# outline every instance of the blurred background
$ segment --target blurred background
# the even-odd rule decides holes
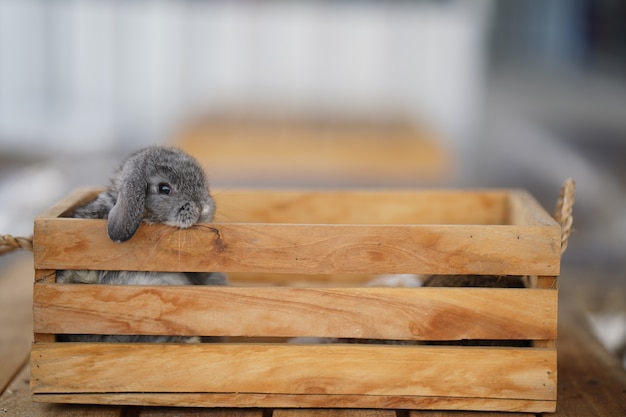
[[[605,0],[497,1],[484,0],[354,1],[62,0],[0,0],[0,234],[30,235],[34,216],[78,186],[105,184],[113,167],[126,152],[150,144],[177,144],[195,154],[207,168],[213,186],[327,186],[514,187],[526,188],[551,212],[562,181],[571,176],[577,181],[574,233],[563,262],[578,274],[593,270],[593,286],[626,288],[626,59],[626,2]],[[626,333],[624,314],[611,333]]]

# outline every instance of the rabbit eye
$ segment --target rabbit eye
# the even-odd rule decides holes
[[[170,185],[166,183],[160,183],[158,186],[158,190],[159,194],[163,194],[170,195],[172,190]]]

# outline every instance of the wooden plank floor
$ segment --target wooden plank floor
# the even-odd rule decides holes
[[[395,410],[257,409],[215,409],[65,405],[35,403],[30,400],[29,389],[29,369],[27,361],[32,337],[32,278],[33,272],[32,257],[30,253],[17,253],[0,260],[0,416],[82,416],[91,417],[114,416],[169,417],[173,416],[260,417],[440,417],[448,416],[461,417],[518,417],[531,415],[520,413],[453,412]],[[592,310],[609,302],[611,307],[626,311],[626,289],[620,279],[599,284],[593,271],[564,271],[560,280],[560,308],[558,350],[559,358],[558,399],[557,412],[550,416],[592,416],[613,417],[626,416],[626,373],[621,367],[617,359],[608,354],[593,338],[587,326],[583,311]]]

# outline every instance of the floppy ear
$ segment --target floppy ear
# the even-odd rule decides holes
[[[140,175],[134,175],[131,173],[123,182],[119,188],[116,203],[109,213],[107,226],[109,238],[116,242],[124,242],[130,239],[136,232],[143,218],[145,206],[145,202],[147,183]]]

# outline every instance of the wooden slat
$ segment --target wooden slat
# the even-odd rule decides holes
[[[218,189],[213,191],[217,207],[215,217],[218,222],[238,223],[243,222],[266,223],[323,224],[418,224],[497,225],[504,224],[508,214],[508,191],[504,190],[357,190],[316,190],[312,191],[292,190],[252,189]]]
[[[69,333],[174,335],[255,336],[291,337],[304,336],[416,340],[507,339],[555,339],[557,326],[556,292],[548,290],[461,288],[292,288],[288,287],[250,288],[189,286],[176,287],[164,286],[120,286],[37,284],[35,288],[34,307],[35,331],[42,333]]]
[[[53,218],[60,217],[65,215],[74,208],[78,207],[88,202],[96,197],[98,193],[105,188],[99,187],[90,187],[88,188],[80,188],[75,190],[63,199],[41,213],[38,217],[47,218]]]
[[[240,191],[223,197],[224,209],[218,209],[229,222],[200,225],[187,230],[179,230],[161,225],[142,225],[133,239],[125,244],[115,244],[108,239],[104,220],[60,219],[53,218],[77,204],[93,197],[94,190],[81,190],[70,196],[35,221],[35,266],[39,269],[117,269],[168,271],[183,268],[200,271],[299,273],[313,274],[355,273],[507,274],[524,275],[557,275],[560,261],[560,229],[526,192],[510,191],[514,225],[501,225],[507,215],[507,191],[322,191],[308,192],[259,190]]]
[[[508,223],[515,225],[553,226],[558,224],[554,218],[546,212],[546,210],[525,190],[514,189],[509,191],[509,208]]]
[[[31,388],[33,393],[104,393],[108,392],[289,394],[296,395],[332,393],[338,395],[418,396],[441,397],[555,400],[556,390],[556,350],[550,349],[480,348],[348,345],[216,344],[107,344],[105,349],[100,344],[52,343],[33,344],[31,359]]]
[[[108,238],[104,220],[65,219],[38,219],[35,224],[34,266],[39,269],[93,269],[114,270],[259,272],[327,274],[338,273],[403,273],[529,275],[558,275],[560,264],[560,230],[559,226],[549,227],[446,225],[310,225],[261,223],[235,224],[203,224],[182,231],[163,225],[142,225],[132,239],[122,244],[114,243]]]
[[[56,270],[35,270],[35,284],[53,283],[55,282],[56,274]],[[54,342],[56,338],[53,333],[39,333],[35,331],[33,338],[34,342]],[[31,285],[29,292],[34,302],[34,292]],[[32,319],[31,321],[31,326],[34,332],[34,326],[32,326]],[[31,319],[33,316],[31,312]]]
[[[539,277],[534,277],[533,288],[552,290],[557,295],[557,289],[558,277],[554,276],[541,276]],[[533,341],[533,346],[538,347],[543,347],[552,348],[556,346],[556,337],[548,339],[541,339]],[[557,308],[558,302],[558,298],[555,298],[554,303],[554,307]]]
[[[136,415],[129,411],[129,407],[124,407],[120,405],[102,406],[82,405],[44,404],[32,401],[29,387],[29,366],[24,366],[5,392],[0,395],[0,415],[4,416],[51,417],[119,417]]]
[[[174,394],[160,393],[91,393],[87,394],[33,394],[33,401],[84,404],[149,405],[153,406],[174,405],[186,407],[280,407],[357,408],[417,409],[424,410],[451,410],[449,416],[456,416],[459,410],[505,411],[516,412],[522,411],[530,413],[553,412],[556,405],[555,400],[529,400],[477,398],[431,397],[405,396],[373,396],[314,394],[296,395],[284,394],[252,394],[178,393]]]
[[[518,194],[524,195],[523,191],[502,189],[446,190],[396,189],[310,190],[306,191],[290,189],[218,189],[212,189],[217,208],[216,216],[220,222],[239,223],[243,222],[264,223],[329,224],[459,224],[492,225],[504,224],[509,217],[509,198]],[[77,207],[94,198],[103,188],[95,187],[78,189],[37,217],[48,218],[61,217]],[[517,198],[524,205],[526,200]],[[532,222],[525,225],[538,225]]]

